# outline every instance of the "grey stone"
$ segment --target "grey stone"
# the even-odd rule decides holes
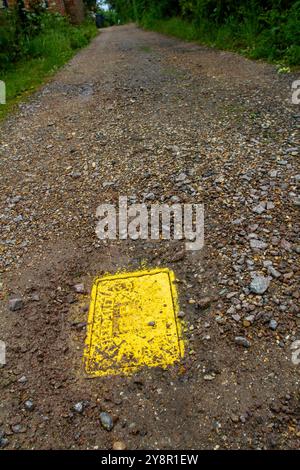
[[[240,315],[236,314],[232,315],[232,318],[237,322],[239,322],[241,318]]]
[[[176,181],[178,182],[182,182],[186,180],[187,178],[187,174],[183,172],[182,172],[176,177]]]
[[[189,194],[194,195],[196,194],[196,190],[190,185],[186,185],[185,189],[183,189],[184,192]]]
[[[145,194],[144,198],[144,202],[145,201],[149,200],[150,201],[155,199],[155,194],[152,192]]]
[[[103,182],[102,187],[103,185],[103,188],[111,187],[115,185],[115,182],[111,182],[105,181],[107,182]]]
[[[215,318],[215,320],[216,322],[221,325],[226,323],[226,319],[223,317],[219,315]],[[208,327],[210,326],[208,323]]]
[[[31,295],[31,300],[37,302],[40,300],[40,297],[38,293],[36,292]]]
[[[84,409],[84,405],[83,402],[78,402],[74,405],[73,409],[74,407],[74,411],[76,411],[78,413],[82,413]]]
[[[284,239],[282,239],[280,243],[281,248],[282,248],[287,251],[290,251],[291,249],[291,243]]]
[[[9,309],[10,311],[14,311],[21,310],[23,307],[23,300],[19,297],[14,297],[9,300]]]
[[[205,374],[204,376],[204,380],[209,381],[211,381],[215,379],[216,377],[215,373],[211,373],[209,374]]]
[[[102,426],[105,430],[110,431],[113,429],[113,420],[111,416],[106,412],[101,412],[100,415],[100,421]]]
[[[251,324],[253,323],[255,319],[255,315],[251,314],[253,315],[249,315],[244,319],[247,321],[251,323]]]
[[[273,265],[272,261],[268,260],[263,260],[263,266],[266,268],[268,268]]]
[[[259,204],[252,209],[253,211],[254,212],[260,215],[261,214],[266,210],[266,205],[263,203],[261,203]]]
[[[14,205],[15,204],[19,202],[22,198],[21,196],[16,196],[12,198],[11,201]]]
[[[254,294],[258,294],[260,295],[264,293],[269,288],[270,282],[270,277],[256,276],[252,279],[250,286],[250,291],[254,293]]]
[[[77,179],[81,177],[81,173],[79,172],[72,172],[71,175],[72,178]]]
[[[238,293],[239,292],[230,292],[232,293],[228,293],[226,296],[227,299],[231,299],[231,298],[236,296]]]
[[[11,427],[12,431],[17,434],[21,433],[25,433],[26,431],[26,427],[21,425],[22,424],[16,424]]]
[[[253,249],[266,249],[268,245],[264,242],[260,240],[255,239],[251,239],[250,242],[250,247]]]
[[[7,438],[3,437],[1,438],[0,439],[0,448],[3,448],[7,446],[9,442]]]
[[[236,309],[235,310],[234,306],[232,306],[225,312],[230,315],[231,315],[235,313]]]
[[[136,203],[138,199],[136,195],[131,195],[133,196],[129,196],[128,199],[129,203],[133,203],[132,204]]]
[[[270,319],[269,327],[270,329],[275,330],[277,329],[278,324],[276,320],[272,319],[271,321]]]
[[[268,266],[268,272],[271,276],[275,278],[279,278],[281,275],[282,274],[278,271],[272,266]]]
[[[298,197],[293,198],[293,202],[296,206],[300,206],[300,196],[296,196]]]
[[[78,284],[74,285],[74,289],[76,293],[84,294],[85,293],[85,289],[84,284],[80,283],[82,284]]]
[[[290,345],[290,349],[292,350],[292,363],[295,365],[299,365],[300,363],[300,356],[299,352],[300,346],[300,340],[296,340]]]
[[[27,380],[26,376],[23,376],[19,378],[18,381],[19,383],[23,384],[27,382]]]
[[[35,407],[33,401],[29,399],[30,400],[25,401],[24,405],[26,410],[28,411],[32,411],[34,408]]]
[[[246,348],[250,348],[251,344],[245,337],[238,336],[236,337],[235,338],[235,343],[238,345],[242,346]]]
[[[298,153],[298,147],[291,147],[286,150],[287,153],[291,153],[297,155]]]
[[[237,225],[239,225],[243,222],[244,218],[238,218],[240,219],[236,219],[232,221],[232,224]]]

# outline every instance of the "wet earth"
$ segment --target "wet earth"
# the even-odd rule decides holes
[[[248,60],[240,56],[181,41],[127,25],[106,29],[0,126],[0,339],[6,343],[6,364],[0,367],[0,449],[296,449],[300,441],[300,366],[299,257],[299,144],[300,108],[291,103],[291,84],[296,74],[279,75],[274,66]],[[131,271],[146,267],[168,267],[175,272],[181,313],[185,323],[185,355],[181,362],[167,369],[146,368],[133,375],[92,378],[85,373],[82,360],[85,340],[90,288],[95,277],[124,270]],[[131,202],[205,204],[205,246],[199,251],[187,251],[184,241],[118,240],[103,242],[96,237],[96,208],[103,203],[117,204],[119,196],[127,196]]]

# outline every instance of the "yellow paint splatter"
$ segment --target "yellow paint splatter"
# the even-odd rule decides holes
[[[184,344],[182,338],[181,324],[178,318],[178,301],[174,273],[167,269],[155,269],[129,273],[123,273],[96,279],[92,289],[85,354],[85,364],[86,372],[95,376],[102,376],[113,375],[122,373],[128,375],[145,366],[165,368],[179,360],[184,354]]]

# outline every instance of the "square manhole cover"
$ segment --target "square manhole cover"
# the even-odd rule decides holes
[[[167,269],[155,269],[153,270],[119,274],[96,279],[92,289],[85,354],[85,362],[86,372],[95,376],[115,375],[121,373],[129,375],[144,366],[153,367],[159,366],[165,368],[177,361],[184,355],[184,344],[182,338],[181,324],[177,316],[178,312],[178,301],[174,273]]]

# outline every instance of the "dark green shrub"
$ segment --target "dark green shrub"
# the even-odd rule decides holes
[[[95,36],[96,30],[94,22],[88,21],[77,27],[73,26],[68,22],[67,18],[57,13],[51,13],[42,9],[37,9],[30,11],[25,11],[21,24],[20,19],[16,10],[8,10],[0,13],[0,70],[6,70],[12,67],[16,61],[24,59],[35,58],[43,58],[52,57],[54,62],[56,57],[67,57],[71,55],[71,51],[78,49],[87,45],[91,38]]]
[[[285,0],[160,0],[110,0],[110,4],[123,21],[133,20],[138,22],[144,27],[153,29],[185,39],[190,39],[214,45],[222,49],[230,49],[240,51],[253,58],[260,58],[292,65],[299,65],[300,29],[300,1]]]

